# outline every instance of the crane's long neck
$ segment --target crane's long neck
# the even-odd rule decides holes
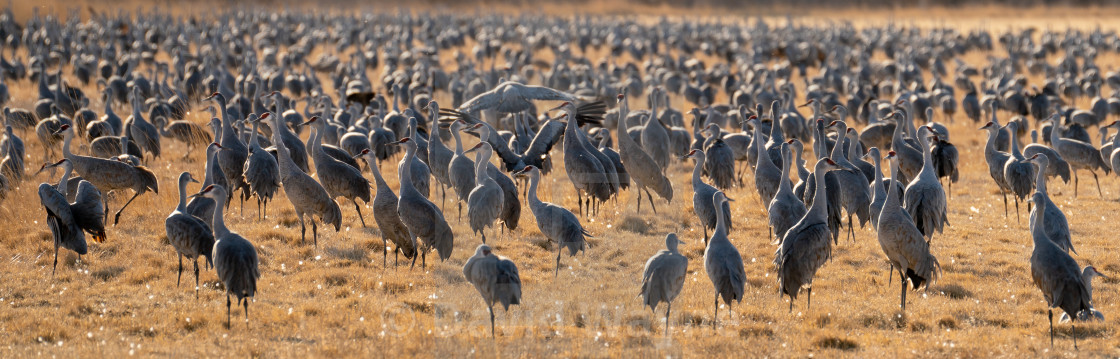
[[[1040,160],[1038,164],[1039,167],[1036,172],[1036,191],[1047,195],[1046,182],[1046,170],[1048,165],[1048,160],[1040,156],[1039,158]],[[1041,204],[1035,204],[1041,207]]]
[[[490,180],[487,168],[491,156],[485,147],[479,149],[475,159],[475,170],[476,184],[481,185],[486,181]]]
[[[208,148],[207,153],[205,166],[205,170],[203,182],[203,186],[204,188],[214,183],[214,181],[212,173],[214,164],[216,161],[216,150],[212,150]],[[277,151],[279,152],[279,148]]]
[[[785,141],[783,133],[780,124],[779,113],[778,105],[771,105],[771,115],[772,121],[770,137],[770,141],[773,141],[773,143],[781,143]]]
[[[377,163],[376,156],[371,153],[366,155],[366,159],[377,184],[378,188],[387,187],[387,183],[384,179]]]
[[[709,242],[717,240],[722,239],[726,240],[727,236],[727,219],[723,210],[723,206],[726,202],[721,201],[717,201],[714,205],[714,211],[716,212],[717,220],[715,229]]]
[[[189,181],[186,176],[181,176],[178,181],[179,201],[175,211],[182,212],[186,212],[186,188]]]
[[[894,182],[898,175],[898,166],[897,159],[893,161],[888,161],[889,163],[891,174],[891,183],[888,187],[887,198],[882,210],[885,211],[889,208],[894,209],[900,206],[898,191],[897,187]],[[882,181],[877,178],[876,184],[881,187]]]
[[[919,142],[921,146],[923,161],[923,166],[922,171],[929,171],[929,173],[933,173],[933,166],[932,155],[930,149],[929,136],[925,136],[919,133]]]
[[[1112,141],[1113,151],[1114,151],[1119,148],[1120,148],[1120,132],[1119,132],[1113,137]],[[1051,129],[1051,130],[1053,134],[1054,128]],[[1107,136],[1107,132],[1106,132],[1104,136]]]
[[[838,122],[837,127],[838,135],[836,139],[836,143],[833,148],[830,157],[835,161],[845,161],[847,156],[844,156],[843,141],[845,137],[846,126],[842,122]]]
[[[1092,295],[1092,280],[1095,275],[1088,271],[1083,271],[1082,276],[1082,281],[1089,296],[1091,301]]]
[[[411,176],[412,164],[417,150],[415,145],[408,145],[406,148],[406,153],[399,167],[398,174],[402,192],[407,188],[415,191],[414,185]]]
[[[705,160],[705,156],[703,152],[698,151],[695,156],[695,161],[694,170],[692,176],[692,184],[694,187],[699,186],[703,184],[701,177]]]
[[[1022,160],[1024,158],[1020,150],[1018,137],[1016,133],[1017,126],[1009,129],[1009,136],[1010,138],[1012,155],[1018,160]]]
[[[538,185],[540,178],[540,173],[534,172],[530,174],[529,183],[529,188],[527,192],[527,196],[529,205],[531,209],[535,209],[539,207],[542,203],[538,197],[537,193]]]
[[[277,150],[277,156],[282,175],[285,175],[294,169],[296,165],[292,159],[289,150],[283,141],[279,131],[273,131],[273,141]],[[273,119],[273,127],[278,127],[282,125],[278,119]],[[280,182],[284,182],[282,178]]]
[[[249,135],[250,137],[250,144],[254,151],[260,150],[260,146],[258,136],[259,120],[253,122],[252,131]]]
[[[809,214],[816,218],[826,218],[827,216],[826,208],[827,204],[825,180],[825,174],[827,173],[824,164],[820,159],[815,167],[813,175],[816,183],[812,206],[809,208]]]
[[[464,154],[461,137],[458,128],[452,128],[451,133],[455,142],[455,154],[460,156]]]
[[[69,129],[64,132],[63,138],[63,144],[62,149],[64,157],[73,161],[74,157],[70,150],[70,145],[73,138],[74,129]]]
[[[224,211],[226,200],[226,196],[215,196],[214,201],[216,202],[214,212],[214,217],[212,223],[212,228],[214,232],[215,238],[222,238],[230,233],[224,222]]]
[[[791,163],[790,153],[787,146],[782,145],[781,151],[783,162],[782,160],[781,177],[779,183],[779,192],[792,192],[791,185],[789,179],[790,161]],[[696,176],[694,173],[694,177]]]
[[[763,163],[769,163],[773,167],[773,163],[769,157],[769,155],[765,148],[761,135],[761,131],[759,130],[760,124],[756,121],[754,128],[754,139],[755,149],[754,149],[757,153],[757,160],[759,162],[756,166],[760,165]],[[718,137],[718,133],[713,136],[714,137]]]
[[[809,172],[804,166],[805,162],[803,155],[803,151],[802,147],[798,146],[794,146],[795,164],[797,168],[799,180],[804,180],[808,178]]]
[[[72,164],[68,161],[63,164],[64,172],[57,186],[56,187],[58,191],[64,195],[68,194],[68,180],[72,174],[73,168]]]
[[[906,119],[900,114],[895,116],[896,125],[893,132],[892,137],[892,148],[896,151],[900,150],[905,143],[903,137]]]
[[[882,179],[883,181],[881,170],[881,160],[876,152],[872,159],[875,171],[874,172],[874,183],[872,183],[875,193],[879,193],[884,190],[882,187]]]

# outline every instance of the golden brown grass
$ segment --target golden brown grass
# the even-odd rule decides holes
[[[1073,352],[1069,325],[1057,325],[1057,345],[1049,347],[1044,301],[1030,280],[1028,259],[1031,249],[1024,206],[1021,222],[1003,216],[999,197],[982,160],[983,136],[977,125],[960,118],[949,126],[961,154],[962,180],[953,186],[949,212],[951,227],[933,239],[932,249],[942,264],[945,276],[928,291],[909,294],[908,313],[898,312],[898,283],[887,285],[888,267],[871,229],[858,229],[855,241],[842,240],[816,278],[813,308],[807,310],[803,298],[789,314],[788,302],[778,297],[765,217],[751,183],[731,191],[735,227],[730,236],[743,255],[748,281],[744,302],[720,310],[719,327],[712,329],[712,288],[703,270],[701,232],[692,214],[689,164],[677,162],[669,169],[677,197],[671,204],[658,200],[659,214],[635,213],[633,192],[626,192],[584,224],[594,236],[592,249],[574,258],[565,257],[559,277],[553,278],[554,245],[545,243],[526,207],[519,231],[493,239],[494,251],[518,263],[524,286],[523,305],[497,312],[498,338],[490,339],[486,311],[477,293],[462,277],[461,266],[480,240],[455,218],[451,201],[445,208],[457,236],[454,255],[444,263],[433,260],[426,270],[381,265],[379,230],[361,227],[351,207],[343,205],[344,221],[341,233],[324,231],[318,249],[299,241],[298,224],[285,197],[279,194],[267,219],[259,223],[250,204],[242,217],[237,203],[227,215],[227,225],[253,242],[260,253],[262,276],[249,323],[235,307],[232,329],[225,326],[224,297],[213,271],[204,271],[198,300],[188,284],[175,287],[177,257],[164,238],[162,221],[177,203],[173,180],[181,170],[201,175],[201,152],[186,162],[171,158],[186,147],[164,139],[167,157],[151,164],[160,181],[161,194],[141,196],[125,213],[121,224],[110,229],[108,242],[93,246],[80,264],[73,253],[62,251],[58,275],[51,277],[52,244],[34,189],[47,175],[32,176],[2,204],[0,238],[0,351],[6,358],[36,355],[293,357],[472,356],[540,357],[545,356],[613,357],[694,356],[745,357],[772,356],[943,357],[1119,355],[1116,278],[1096,282],[1095,306],[1111,318],[1105,323],[1078,325],[1080,352]],[[1120,277],[1113,227],[1120,184],[1115,175],[1101,177],[1104,199],[1098,196],[1086,172],[1079,197],[1073,198],[1071,185],[1050,182],[1052,195],[1068,216],[1081,262]],[[669,321],[671,336],[664,336],[663,306],[653,314],[636,298],[643,262],[661,247],[666,232],[677,232],[686,243],[681,249],[690,259],[688,279]],[[541,198],[575,209],[574,193],[557,159],[555,172],[542,180]],[[29,106],[35,95],[33,84],[12,83],[16,106]],[[33,172],[42,161],[42,151],[32,134],[21,135],[29,145],[27,167]],[[395,188],[396,166],[387,163],[382,170]],[[1102,66],[1118,63],[1114,55],[1097,59]],[[189,119],[202,123],[206,118],[196,112]],[[983,61],[983,54],[972,54],[969,61]],[[120,195],[111,201],[115,209],[123,202]],[[682,99],[674,98],[675,108],[685,108]]]

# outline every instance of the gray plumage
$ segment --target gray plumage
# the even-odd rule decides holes
[[[1098,276],[1109,280],[1109,277],[1108,277],[1098,271],[1091,265],[1085,267],[1082,273],[1082,281],[1090,297],[1090,303],[1092,303],[1092,295],[1093,291],[1092,286],[1092,279]],[[1080,313],[1077,318],[1078,321],[1098,321],[1103,322],[1105,319],[1103,313],[1091,307],[1089,310],[1085,310]],[[1066,313],[1062,313],[1059,322],[1062,323],[1070,322],[1070,316]]]
[[[692,199],[694,212],[700,221],[704,232],[705,244],[708,237],[708,229],[716,229],[718,218],[717,212],[723,212],[726,219],[725,223],[728,227],[728,230],[732,229],[733,225],[730,215],[730,210],[729,206],[717,210],[713,199],[715,194],[719,191],[714,187],[704,182],[701,177],[706,156],[704,152],[697,150],[693,150],[686,156],[693,158],[696,163],[695,164],[691,182],[694,194]]]
[[[933,168],[931,154],[929,150],[929,135],[932,129],[927,126],[923,126],[917,131],[922,150],[922,167],[917,176],[913,178],[907,187],[903,197],[906,210],[910,215],[917,227],[927,239],[927,241],[931,240],[934,231],[941,233],[945,224],[948,224],[947,211],[947,202],[945,192],[937,178],[937,174]]]
[[[199,194],[214,200],[217,204],[212,222],[214,223],[213,265],[226,291],[227,303],[227,328],[231,324],[230,308],[231,304],[230,295],[236,296],[239,305],[244,305],[246,324],[248,321],[248,306],[251,298],[255,297],[257,290],[257,282],[260,277],[259,260],[257,252],[253,244],[240,235],[229,230],[224,223],[223,212],[228,195],[220,185],[210,185]]]
[[[1013,198],[1016,204],[1017,218],[1019,214],[1019,200],[1025,200],[1034,188],[1035,168],[1023,156],[1019,149],[1018,142],[1018,136],[1014,135],[1017,122],[1012,122],[1005,126],[1009,128],[1011,146],[1010,156],[1003,166],[1004,178],[1008,184]]]
[[[789,167],[794,161],[791,155],[788,142],[781,146],[781,150],[784,158],[782,162],[782,172],[778,190],[774,197],[770,202],[768,208],[768,221],[773,238],[771,243],[778,244],[783,239],[787,231],[796,224],[798,220],[804,216],[807,210],[803,202],[793,193],[789,179]]]
[[[475,180],[476,186],[468,195],[468,217],[471,230],[476,234],[481,233],[483,243],[487,242],[485,229],[494,225],[502,210],[504,202],[503,198],[504,194],[502,189],[494,179],[490,177],[488,167],[490,158],[493,150],[485,138],[469,151],[479,151],[475,159]],[[488,136],[484,131],[483,136]]]
[[[1042,293],[1047,305],[1050,326],[1051,346],[1053,342],[1053,308],[1060,308],[1071,317],[1078,318],[1081,312],[1092,309],[1091,297],[1081,277],[1081,272],[1077,263],[1071,256],[1056,245],[1045,234],[1042,226],[1037,224],[1045,222],[1045,211],[1040,211],[1038,216],[1032,218],[1031,231],[1034,246],[1030,257],[1031,273],[1034,284]],[[1044,194],[1035,191],[1032,200],[1042,201]],[[1076,337],[1074,337],[1075,344],[1076,348]]]
[[[499,84],[489,91],[480,94],[463,103],[458,109],[464,112],[473,112],[492,109],[505,113],[521,112],[532,108],[532,100],[542,100],[575,102],[579,99],[574,95],[542,86],[525,85],[514,81],[506,81]]]
[[[455,143],[455,150],[449,162],[447,172],[450,185],[455,191],[458,198],[457,204],[458,208],[458,218],[461,219],[462,205],[468,200],[470,191],[475,187],[474,163],[464,152],[460,132],[466,128],[467,124],[462,121],[456,121],[451,124],[450,130]],[[479,125],[475,125],[471,127],[482,127]]]
[[[616,136],[619,143],[619,154],[622,162],[635,186],[635,196],[638,206],[638,213],[640,213],[641,193],[645,192],[652,208],[656,213],[656,208],[652,200],[652,196],[649,192],[650,188],[661,197],[671,203],[673,192],[672,184],[664,174],[650,155],[626,133],[626,127],[620,124],[617,128]],[[626,117],[629,112],[628,103],[624,95],[619,94],[618,98],[620,119]]]
[[[911,283],[913,289],[928,288],[940,275],[940,267],[938,261],[930,252],[929,243],[924,240],[922,233],[912,220],[910,215],[901,208],[897,195],[897,187],[891,186],[878,219],[878,240],[881,247],[892,267],[897,269],[901,280],[900,308],[905,311],[907,282]],[[892,152],[887,158],[890,162],[892,178],[897,175],[898,167]]]
[[[596,148],[588,148],[580,138],[583,134],[579,127],[576,117],[577,113],[574,105],[566,102],[559,107],[563,112],[559,118],[566,123],[563,144],[565,172],[577,192],[577,198],[581,212],[585,204],[582,194],[586,193],[588,197],[586,201],[587,213],[590,213],[592,201],[599,202],[604,202],[611,197],[613,188],[612,183],[602,163],[592,152],[598,153]]]
[[[714,287],[715,291],[713,322],[714,328],[718,317],[718,308],[720,297],[729,307],[733,300],[742,303],[745,281],[745,274],[742,257],[737,249],[730,241],[728,237],[727,221],[722,212],[717,212],[717,223],[716,228],[708,242],[704,255],[704,262],[707,275]],[[716,192],[713,197],[713,203],[715,207],[720,208],[727,204],[728,200],[722,192]]]
[[[325,121],[312,117],[308,122],[314,127],[311,135],[312,143],[310,149],[319,182],[326,191],[332,201],[340,196],[352,202],[361,222],[364,228],[366,225],[357,201],[360,198],[364,203],[370,203],[370,184],[363,176],[359,169],[346,163],[337,160],[325,152],[322,143],[322,135],[326,129]]]
[[[660,122],[657,111],[659,89],[655,88],[650,91],[650,101],[651,105],[650,116],[646,117],[646,121],[643,125],[640,136],[642,146],[662,171],[663,173],[668,166],[671,149],[669,145],[669,135],[665,125]]]
[[[839,137],[829,157],[839,165],[848,170],[844,171],[834,172],[839,188],[841,203],[848,217],[848,230],[849,238],[855,238],[853,222],[853,216],[857,217],[862,229],[870,219],[870,209],[871,197],[868,179],[861,170],[849,161],[844,153],[843,137]],[[837,133],[842,135],[847,133],[847,124],[843,121],[834,121],[828,126],[837,128]]]
[[[426,268],[426,253],[432,249],[436,250],[441,260],[446,260],[452,255],[454,236],[441,211],[431,202],[417,190],[413,182],[412,166],[399,166],[400,196],[397,209],[399,217],[409,230],[410,239],[414,247],[418,249],[422,262],[422,266]],[[395,144],[405,146],[406,152],[402,162],[415,161],[416,146],[411,139],[406,137]],[[413,257],[412,263],[413,267],[417,258]]]
[[[987,130],[988,134],[984,155],[988,166],[990,175],[999,188],[1004,200],[1005,210],[1005,218],[1008,212],[1007,199],[1007,194],[1010,190],[1003,172],[1003,166],[1011,156],[1010,154],[999,150],[996,143],[1003,128],[998,124],[994,115],[992,120],[980,129]]]
[[[1058,154],[1070,164],[1074,179],[1075,185],[1075,197],[1077,194],[1077,186],[1078,182],[1077,169],[1086,169],[1092,174],[1097,185],[1099,194],[1103,197],[1103,193],[1100,189],[1099,180],[1095,170],[1102,169],[1107,172],[1111,170],[1111,166],[1102,159],[1100,155],[1100,150],[1088,143],[1072,139],[1060,137],[1060,131],[1050,131],[1050,138],[1052,147],[1058,152]],[[1059,115],[1056,113],[1050,117],[1051,123],[1058,123]]]
[[[317,248],[317,223],[314,217],[325,224],[333,224],[337,233],[341,226],[341,212],[339,207],[327,192],[322,185],[297,167],[290,154],[289,150],[280,137],[279,131],[274,131],[272,136],[277,150],[281,184],[286,196],[293,207],[296,215],[301,225],[301,242],[306,240],[305,215],[309,218],[312,224],[314,244]],[[278,116],[271,116],[272,126],[278,127],[283,125]]]
[[[492,337],[494,333],[494,322],[493,305],[497,303],[502,305],[507,312],[510,305],[521,305],[521,282],[516,265],[508,258],[493,254],[491,248],[485,243],[476,248],[476,253],[465,262],[463,269],[463,273],[468,282],[472,284],[482,297],[488,308],[491,321]]]
[[[813,201],[804,217],[791,228],[786,233],[779,248],[776,253],[774,262],[778,267],[778,281],[780,293],[790,296],[790,311],[792,312],[793,303],[802,287],[808,287],[807,309],[811,304],[812,281],[817,271],[831,256],[831,245],[826,201]],[[828,157],[818,160],[813,173],[816,182],[825,184],[814,189],[815,198],[826,197],[829,186],[825,180],[825,174],[830,171],[843,169]]]
[[[195,293],[197,298],[199,282],[198,256],[206,257],[206,264],[213,265],[213,251],[215,239],[211,228],[199,218],[186,213],[186,187],[189,182],[198,182],[187,172],[182,172],[178,179],[179,201],[177,206],[165,220],[165,227],[167,238],[177,252],[179,260],[177,286],[180,284],[183,269],[182,260],[184,256],[194,262],[194,273],[196,280]]]
[[[221,113],[221,134],[215,134],[215,138],[220,138],[221,149],[217,153],[218,164],[226,178],[228,194],[232,197],[232,193],[247,186],[243,176],[244,165],[248,155],[248,149],[241,141],[233,126],[233,122],[227,109],[226,98],[220,93],[216,92],[206,99],[213,99],[218,102]],[[275,137],[273,143],[280,143],[279,139]]]
[[[1036,154],[1030,158],[1028,164],[1032,164],[1038,167],[1035,178],[1035,191],[1043,196],[1034,196],[1035,200],[1035,206],[1031,211],[1029,215],[1031,219],[1030,223],[1036,223],[1033,219],[1038,216],[1037,212],[1041,210],[1045,212],[1044,220],[1040,222],[1043,227],[1043,231],[1048,238],[1054,242],[1057,246],[1065,251],[1070,252],[1077,253],[1072,244],[1070,229],[1066,216],[1057,205],[1053,203],[1048,194],[1045,175],[1046,169],[1049,165],[1049,161],[1048,157],[1042,154]]]
[[[413,144],[418,146],[418,151],[416,156],[411,160],[407,161],[403,158],[398,164],[398,172],[402,172],[402,167],[406,164],[410,166],[409,172],[411,176],[412,183],[416,190],[426,198],[430,198],[430,168],[426,163],[427,160],[419,157],[422,151],[423,156],[427,157],[427,145],[419,135],[416,130],[418,121],[416,117],[409,117],[408,122],[408,137],[412,140]]]
[[[435,101],[429,101],[428,104],[429,115],[432,120],[432,124],[430,128],[428,151],[428,164],[430,168],[431,175],[441,187],[442,200],[446,200],[446,188],[451,186],[449,174],[449,165],[451,160],[455,153],[448,148],[443,142],[441,135],[441,127],[439,123],[439,104]]]
[[[151,191],[158,194],[158,183],[154,173],[142,166],[135,166],[119,161],[76,155],[71,153],[69,147],[74,135],[74,130],[68,125],[63,125],[60,129],[64,137],[63,154],[82,178],[88,181],[100,191],[111,192],[117,190],[130,189],[134,190],[134,195],[115,213],[114,224],[119,222],[120,215],[127,206],[136,198],[142,194]]]
[[[555,275],[558,275],[561,254],[563,249],[567,248],[571,257],[588,247],[584,237],[591,236],[582,226],[574,214],[566,209],[551,203],[541,201],[537,196],[537,191],[540,178],[540,171],[530,164],[520,171],[516,172],[517,176],[529,177],[528,204],[536,220],[538,229],[548,240],[557,242],[558,250]]]
[[[767,154],[762,140],[759,123],[757,119],[751,119],[754,128],[753,138],[757,139],[753,142],[755,146],[753,150],[758,153],[757,160],[754,172],[755,187],[764,205],[769,205],[778,191],[778,187],[780,186],[782,169],[777,167]]]
[[[1057,177],[1067,184],[1070,180],[1071,172],[1069,163],[1064,160],[1054,149],[1038,142],[1037,136],[1037,130],[1031,130],[1032,143],[1025,146],[1022,150],[1024,157],[1029,158],[1037,154],[1045,154],[1050,161],[1050,165],[1046,168],[1046,175],[1051,178]],[[1112,152],[1104,153],[1102,147],[1102,156],[1107,156]]]
[[[257,133],[260,119],[256,119],[253,124],[248,154],[243,171],[243,175],[249,186],[249,192],[257,197],[258,205],[258,216],[262,218],[267,217],[267,205],[280,187],[279,166],[276,159],[261,147]],[[261,117],[269,116],[268,112]],[[263,213],[260,212],[263,204]]]
[[[383,266],[387,266],[388,241],[394,243],[395,266],[397,263],[397,256],[402,254],[408,259],[414,258],[416,254],[416,249],[409,235],[408,229],[401,220],[397,212],[398,202],[398,197],[388,185],[381,174],[376,153],[365,149],[361,154],[366,160],[375,178],[376,190],[373,200],[372,207],[373,215],[381,234],[383,241]]]
[[[682,243],[675,233],[669,233],[666,237],[666,249],[659,251],[648,259],[643,270],[640,292],[643,305],[647,306],[654,312],[659,303],[663,302],[667,303],[666,316],[666,335],[668,331],[672,301],[680,294],[687,274],[688,258],[678,251],[678,244]]]
[[[220,144],[216,143],[212,143],[206,148],[207,156],[207,160],[204,168],[205,172],[202,187],[205,188],[212,184],[216,184],[226,188],[226,179],[217,163],[216,155],[220,148]],[[214,209],[216,205],[214,201],[206,197],[199,196],[191,198],[187,205],[186,212],[204,221],[211,229]]]

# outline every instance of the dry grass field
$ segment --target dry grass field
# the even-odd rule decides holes
[[[224,294],[213,271],[203,271],[199,297],[195,299],[188,272],[182,286],[175,286],[177,256],[165,237],[163,221],[178,201],[174,180],[182,170],[201,176],[204,159],[200,150],[187,160],[177,160],[185,145],[164,138],[165,157],[149,163],[161,182],[159,195],[143,194],[126,210],[119,225],[110,228],[108,242],[93,245],[80,263],[72,252],[61,251],[58,275],[51,275],[53,245],[35,189],[48,175],[29,176],[0,208],[0,357],[58,356],[355,357],[419,356],[424,357],[693,357],[815,357],[1018,357],[1120,357],[1118,278],[1095,281],[1094,302],[1109,320],[1076,327],[1080,351],[1074,351],[1069,324],[1057,325],[1056,344],[1049,345],[1045,301],[1031,282],[1028,261],[1032,246],[1023,205],[1020,221],[1002,214],[1001,200],[981,155],[986,134],[962,115],[949,127],[961,158],[961,180],[952,186],[949,208],[950,228],[933,239],[931,249],[941,262],[944,276],[926,292],[909,293],[907,313],[898,311],[898,282],[888,286],[889,268],[871,228],[857,228],[855,241],[841,240],[816,278],[812,309],[805,308],[804,296],[789,313],[787,298],[779,298],[766,219],[752,182],[730,191],[735,228],[729,235],[744,257],[748,286],[743,303],[721,308],[717,327],[712,328],[712,287],[703,269],[701,230],[692,212],[691,163],[677,161],[668,169],[676,192],[672,204],[657,199],[658,214],[635,212],[633,192],[626,192],[582,224],[595,236],[588,251],[575,257],[563,257],[559,277],[552,276],[556,246],[545,242],[526,206],[518,230],[490,240],[495,252],[513,259],[519,266],[524,288],[523,303],[507,312],[497,310],[497,339],[490,339],[486,309],[476,290],[462,277],[462,266],[481,240],[456,218],[452,201],[443,207],[456,235],[454,252],[447,262],[431,261],[426,269],[382,265],[380,233],[364,208],[370,228],[362,227],[352,206],[344,205],[342,231],[321,231],[319,248],[300,242],[298,223],[287,199],[279,193],[266,220],[258,221],[253,203],[233,204],[226,216],[229,227],[254,243],[260,255],[262,274],[248,324],[236,307],[232,328],[225,327]],[[1116,175],[1100,176],[1104,197],[1097,196],[1090,174],[1083,172],[1078,198],[1071,184],[1050,182],[1051,195],[1068,217],[1080,265],[1093,264],[1105,274],[1120,278],[1116,228],[1120,182]],[[644,261],[664,246],[664,234],[675,231],[686,242],[680,249],[690,260],[686,283],[667,324],[662,306],[653,314],[637,297]],[[542,179],[540,198],[575,210],[575,193],[558,160],[552,174]],[[30,107],[36,95],[33,83],[10,83],[16,107]],[[33,133],[26,133],[28,173],[38,170],[44,153]],[[972,25],[996,28],[1038,26],[1002,18],[997,26],[972,17]],[[391,186],[397,188],[395,159],[381,166]],[[1106,54],[1097,59],[1102,68],[1115,68],[1120,57]],[[209,120],[200,106],[187,118],[201,124]],[[977,53],[965,58],[976,66],[985,61],[985,54]],[[128,197],[117,196],[110,201],[114,211]],[[684,99],[674,96],[674,108],[687,109]],[[446,93],[438,93],[436,99],[448,104]]]

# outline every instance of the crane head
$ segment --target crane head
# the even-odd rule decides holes
[[[53,135],[59,135],[63,133],[67,130],[71,128],[72,127],[68,124],[63,124],[58,130],[53,133]]]
[[[271,114],[270,112],[265,112],[258,118],[258,122],[260,120],[264,120],[268,118]]]
[[[367,147],[366,149],[364,149],[359,153],[351,157],[354,159],[357,159],[370,153],[370,151]]]
[[[793,139],[789,139],[791,140],[787,140],[786,143],[791,145],[793,144],[795,140]]]
[[[984,125],[984,126],[979,129],[982,130],[988,129],[994,126],[994,124],[993,122],[989,122]]]
[[[1084,270],[1084,274],[1090,276],[1098,276],[1106,279],[1110,279],[1110,278],[1097,270],[1094,266],[1090,265],[1086,266]]]
[[[890,159],[891,159],[897,156],[895,151],[889,151],[887,157],[885,158]]]
[[[549,110],[548,112],[554,111],[572,105],[572,103],[568,101],[566,101],[564,102],[558,106]]]
[[[209,96],[203,99],[204,100],[211,100],[217,98],[222,95],[218,92],[214,92]]]
[[[472,147],[468,150],[463,153],[470,153],[475,151],[483,147],[484,143],[485,144],[487,143],[481,141]]]
[[[623,101],[625,99],[625,95],[622,93],[621,93],[617,95],[617,100],[619,101]]]
[[[829,127],[830,128],[835,126],[841,122],[837,120],[834,120],[829,123],[827,127]]]
[[[815,103],[815,99],[808,99],[808,101],[803,104],[798,106],[799,107],[805,107],[810,105],[814,103]]]
[[[319,119],[319,117],[317,116],[312,116],[311,118],[304,122],[297,125],[298,126],[302,127],[302,126],[314,123],[315,121]]]

